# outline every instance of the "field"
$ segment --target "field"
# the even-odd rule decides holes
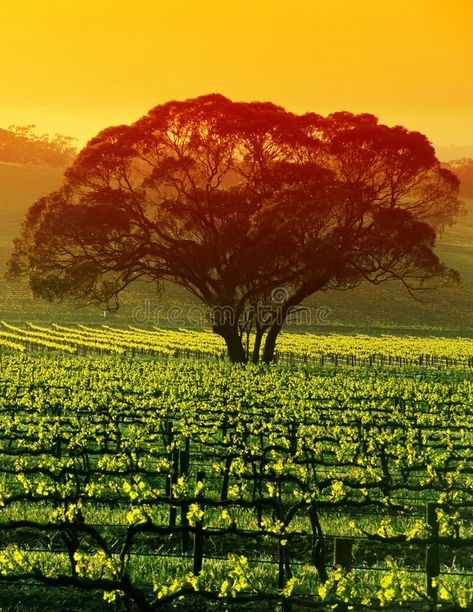
[[[293,611],[308,610],[443,609],[473,608],[473,418],[473,341],[472,202],[467,202],[468,213],[440,237],[438,254],[461,273],[464,285],[439,290],[418,303],[394,284],[317,295],[306,304],[307,310],[288,324],[277,345],[276,363],[271,366],[233,366],[227,362],[223,340],[208,330],[205,311],[182,290],[167,284],[159,290],[143,282],[125,293],[121,309],[114,314],[70,303],[54,304],[33,300],[24,282],[3,283],[0,295],[0,508],[0,610],[155,610],[160,609]],[[0,163],[0,267],[2,271],[27,206],[60,184],[60,170]]]
[[[446,263],[459,271],[463,281],[463,286],[442,289],[422,296],[422,302],[416,302],[403,288],[392,283],[376,286],[363,285],[352,291],[321,293],[308,300],[309,315],[301,321],[293,321],[289,327],[294,331],[340,332],[345,333],[359,332],[377,335],[384,333],[423,335],[473,336],[473,273],[471,265],[473,250],[471,239],[473,228],[472,201],[466,201],[467,214],[459,219],[455,225],[445,230],[439,241],[438,253]],[[101,309],[64,302],[55,305],[41,300],[33,300],[24,282],[7,284],[3,281],[0,285],[0,319],[12,322],[31,321],[41,323],[55,322],[96,324],[104,321],[112,324],[127,325],[205,328],[205,311],[182,289],[166,284],[157,292],[154,283],[139,283],[124,294],[120,311],[105,314]],[[61,170],[44,167],[0,164],[0,208],[2,212],[2,223],[0,227],[0,272],[1,276],[14,238],[18,235],[22,219],[27,208],[38,198],[59,187],[61,183]]]
[[[14,325],[0,321],[0,348],[23,353],[43,351],[71,354],[119,355],[133,357],[195,357],[222,361],[226,359],[226,351],[223,339],[209,331],[161,328],[156,327],[151,330],[145,330],[138,327],[120,328],[107,325],[97,326],[67,326],[55,324],[44,326],[31,323],[24,325]],[[377,337],[359,334],[350,335],[298,333],[285,332],[280,335],[275,360],[292,363],[345,365],[397,365],[460,366],[473,367],[473,339],[463,338],[404,336],[383,335]],[[253,345],[253,336],[248,339],[251,350]]]
[[[165,609],[172,605],[192,609],[305,609],[325,609],[351,601],[359,609],[428,607],[436,601],[445,608],[468,606],[473,599],[472,528],[473,445],[471,412],[473,340],[419,339],[417,348],[394,338],[341,338],[301,336],[286,361],[271,367],[236,367],[223,361],[217,344],[209,344],[212,335],[186,331],[128,331],[55,327],[48,332],[59,346],[48,346],[38,326],[14,330],[5,326],[26,348],[2,347],[1,358],[0,434],[4,449],[1,461],[0,579],[4,584],[4,609],[46,609],[59,600],[62,610],[106,609],[111,605],[142,610]],[[200,353],[200,359],[174,358],[183,345]],[[95,348],[86,334],[95,334]],[[335,362],[333,345],[341,350]]]

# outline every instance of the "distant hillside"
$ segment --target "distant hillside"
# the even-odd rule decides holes
[[[64,168],[72,162],[77,152],[75,143],[76,139],[58,134],[52,136],[46,135],[37,135],[34,131],[35,125],[22,127],[12,126],[8,129],[0,128],[0,162],[41,165]]]
[[[461,182],[461,196],[468,198],[473,198],[473,158],[459,158],[445,163],[446,168],[447,167],[455,173]]]
[[[360,331],[370,333],[416,333],[446,335],[473,335],[473,199],[467,202],[468,213],[444,232],[439,241],[438,254],[445,263],[459,271],[464,282],[463,286],[440,290],[424,297],[424,303],[414,301],[403,288],[391,283],[378,286],[363,285],[351,291],[318,293],[308,301],[311,311],[310,318],[290,329],[325,332],[331,331]],[[120,324],[168,325],[180,327],[205,325],[205,311],[197,308],[195,299],[183,290],[169,284],[158,294],[154,283],[142,283],[134,286],[124,294],[121,308],[117,313],[104,315],[96,306],[85,307],[69,302],[51,304],[42,300],[34,300],[24,282],[6,283],[3,279],[4,265],[9,254],[12,241],[18,234],[26,210],[36,199],[58,188],[62,182],[62,169],[43,166],[0,163],[0,320],[20,321],[65,322],[69,323],[80,322]]]
[[[7,163],[0,163],[0,245],[1,249],[9,248],[12,241],[18,234],[22,219],[27,209],[40,197],[60,187],[62,181],[63,169],[55,167]]]
[[[68,302],[51,304],[43,300],[33,299],[25,281],[7,283],[4,279],[4,269],[11,250],[12,241],[19,235],[20,227],[27,209],[39,198],[59,188],[62,183],[64,168],[0,162],[0,320],[21,321],[29,320],[44,321],[59,321],[104,322],[104,312],[94,305],[88,307]],[[161,301],[158,297],[155,284],[151,283],[142,283],[135,286],[124,295],[120,311],[115,315],[107,315],[107,322],[119,322],[123,324],[132,324],[136,322],[133,313],[137,311],[152,316],[153,320],[161,316],[156,309],[160,307]],[[179,310],[183,305],[190,309],[194,303],[192,298],[182,290],[172,287],[171,295],[166,297],[167,308],[174,308],[175,324],[180,325]]]

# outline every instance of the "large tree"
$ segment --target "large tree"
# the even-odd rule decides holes
[[[340,112],[324,117],[311,113],[298,116],[270,103],[235,103],[220,95],[209,95],[185,101],[173,101],[156,107],[134,124],[106,128],[88,143],[66,174],[62,189],[37,201],[27,213],[20,238],[15,243],[9,267],[11,274],[27,273],[33,293],[51,299],[71,296],[111,303],[127,285],[139,278],[165,279],[186,288],[208,307],[214,331],[224,338],[232,361],[249,360],[241,335],[250,325],[255,333],[253,360],[272,361],[277,337],[288,315],[313,293],[330,288],[348,289],[365,280],[375,283],[397,278],[412,293],[452,274],[433,253],[437,230],[452,221],[459,210],[457,178],[448,170],[441,168],[430,142],[420,133],[379,124],[374,115]]]

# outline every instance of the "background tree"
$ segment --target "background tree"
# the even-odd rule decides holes
[[[46,135],[37,135],[34,130],[34,125],[26,126],[10,126],[8,130],[0,128],[0,162],[44,165],[55,167],[65,167],[71,164],[77,152],[74,138],[58,134],[54,136]]]
[[[462,159],[453,160],[443,165],[452,171],[457,176],[460,181],[460,194],[465,197],[469,198],[473,198],[473,159],[469,158],[460,158]]]
[[[313,113],[298,116],[270,103],[235,103],[217,94],[179,102],[175,101],[156,107],[134,124],[107,128],[89,142],[66,173],[62,189],[36,202],[26,216],[20,237],[15,243],[9,266],[10,274],[27,273],[33,293],[53,300],[66,295],[113,304],[126,286],[140,277],[170,281],[186,288],[208,306],[214,331],[224,338],[232,361],[245,361],[250,358],[241,336],[251,328],[256,332],[252,359],[272,360],[277,337],[290,312],[315,292],[332,288],[348,289],[365,280],[376,283],[395,278],[413,293],[454,274],[441,264],[433,251],[437,231],[459,213],[458,180],[448,169],[442,169],[426,136],[398,127],[379,125],[374,115],[339,112],[324,118]]]

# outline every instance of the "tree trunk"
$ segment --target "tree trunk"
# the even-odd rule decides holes
[[[259,362],[261,346],[264,333],[265,329],[257,329],[255,335],[255,341],[253,349],[252,359],[253,363],[257,364]]]
[[[226,343],[228,356],[231,362],[236,363],[247,363],[247,355],[243,345],[242,340],[237,327],[227,325],[225,326],[214,326],[213,331],[219,335],[222,336]]]
[[[267,364],[271,363],[274,359],[274,355],[277,338],[282,328],[282,324],[278,322],[273,325],[268,332],[264,346],[262,361]]]

